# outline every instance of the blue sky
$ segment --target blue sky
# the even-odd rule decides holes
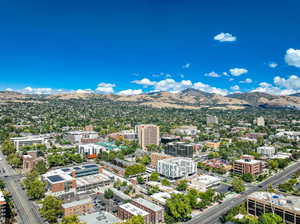
[[[300,2],[296,0],[257,1],[221,0],[200,1],[196,0],[113,0],[107,1],[27,0],[1,0],[0,7],[0,89],[9,89],[30,93],[54,93],[61,91],[96,91],[101,93],[134,94],[143,92],[167,90],[175,92],[191,87],[205,91],[226,94],[237,91],[260,91],[278,94],[288,94],[300,91]]]

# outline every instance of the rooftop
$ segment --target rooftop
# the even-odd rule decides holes
[[[142,198],[137,198],[132,201],[134,201],[153,211],[159,211],[163,210],[163,208],[149,201]]]
[[[250,198],[255,198],[255,199],[263,201],[265,203],[270,203],[274,205],[280,206],[294,211],[298,213],[300,212],[300,197],[292,196],[287,196],[273,193],[265,192],[254,192],[247,197]]]
[[[133,215],[138,215],[145,216],[149,214],[149,213],[137,207],[130,203],[125,203],[127,204],[120,205],[119,207],[125,210]]]
[[[91,198],[86,198],[86,199],[75,201],[67,203],[62,204],[62,206],[64,209],[69,208],[76,206],[82,205],[90,203],[92,203],[92,202]]]
[[[97,212],[80,216],[78,216],[79,220],[86,223],[91,224],[112,224],[121,222],[122,220],[105,211],[101,211],[103,212]]]

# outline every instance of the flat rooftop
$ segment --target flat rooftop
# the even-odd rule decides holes
[[[253,164],[257,164],[262,162],[259,160],[255,160],[251,159],[247,160],[249,159],[241,159],[234,161],[240,163]]]
[[[134,215],[138,215],[145,216],[149,214],[149,213],[137,207],[130,203],[125,203],[127,204],[120,205],[119,207],[125,210],[131,214]]]
[[[201,182],[201,184],[203,184],[208,185],[212,183],[219,182],[221,179],[220,178],[208,175],[203,175],[199,176],[195,178],[192,179],[192,182]]]
[[[64,209],[73,207],[86,204],[92,203],[92,202],[91,198],[88,198],[80,200],[67,203],[62,204],[62,206]]]
[[[102,212],[97,212],[89,214],[78,216],[79,220],[88,224],[109,224],[120,223],[123,221],[113,215],[105,211],[100,211]]]
[[[145,199],[141,198],[137,198],[132,201],[134,201],[140,204],[153,211],[157,211],[155,212],[163,210],[163,208]]]
[[[96,174],[92,175],[81,177],[76,178],[76,183],[77,187],[80,187],[92,184],[100,183],[101,182],[108,181],[111,179],[106,176],[102,174]]]
[[[252,198],[263,201],[265,203],[269,203],[292,210],[298,213],[300,213],[300,197],[294,196],[286,196],[284,195],[267,192],[254,192],[248,196],[248,198]]]

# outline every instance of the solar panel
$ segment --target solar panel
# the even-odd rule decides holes
[[[64,169],[60,169],[65,172],[70,171],[70,169],[68,168],[62,168]]]
[[[82,169],[79,167],[74,167],[73,169],[78,170]]]
[[[57,175],[52,175],[54,176],[49,176],[48,179],[52,182],[58,182],[64,180],[61,176]]]
[[[99,166],[95,165],[86,165],[82,167],[86,168],[97,168]]]

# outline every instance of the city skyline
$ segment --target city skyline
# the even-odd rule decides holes
[[[194,88],[207,92],[225,95],[235,92],[257,91],[285,95],[300,92],[300,48],[299,43],[300,33],[296,28],[300,21],[298,14],[300,3],[294,0],[272,2],[262,1],[241,2],[236,0],[203,2],[197,1],[186,2],[182,1],[119,1],[101,2],[89,0],[84,3],[77,1],[32,1],[26,2],[21,1],[13,2],[5,1],[1,2],[0,69],[1,75],[0,90],[11,90],[26,93],[49,94],[69,92],[93,92],[106,94],[110,93],[128,95],[159,91],[177,92],[189,88]]]

